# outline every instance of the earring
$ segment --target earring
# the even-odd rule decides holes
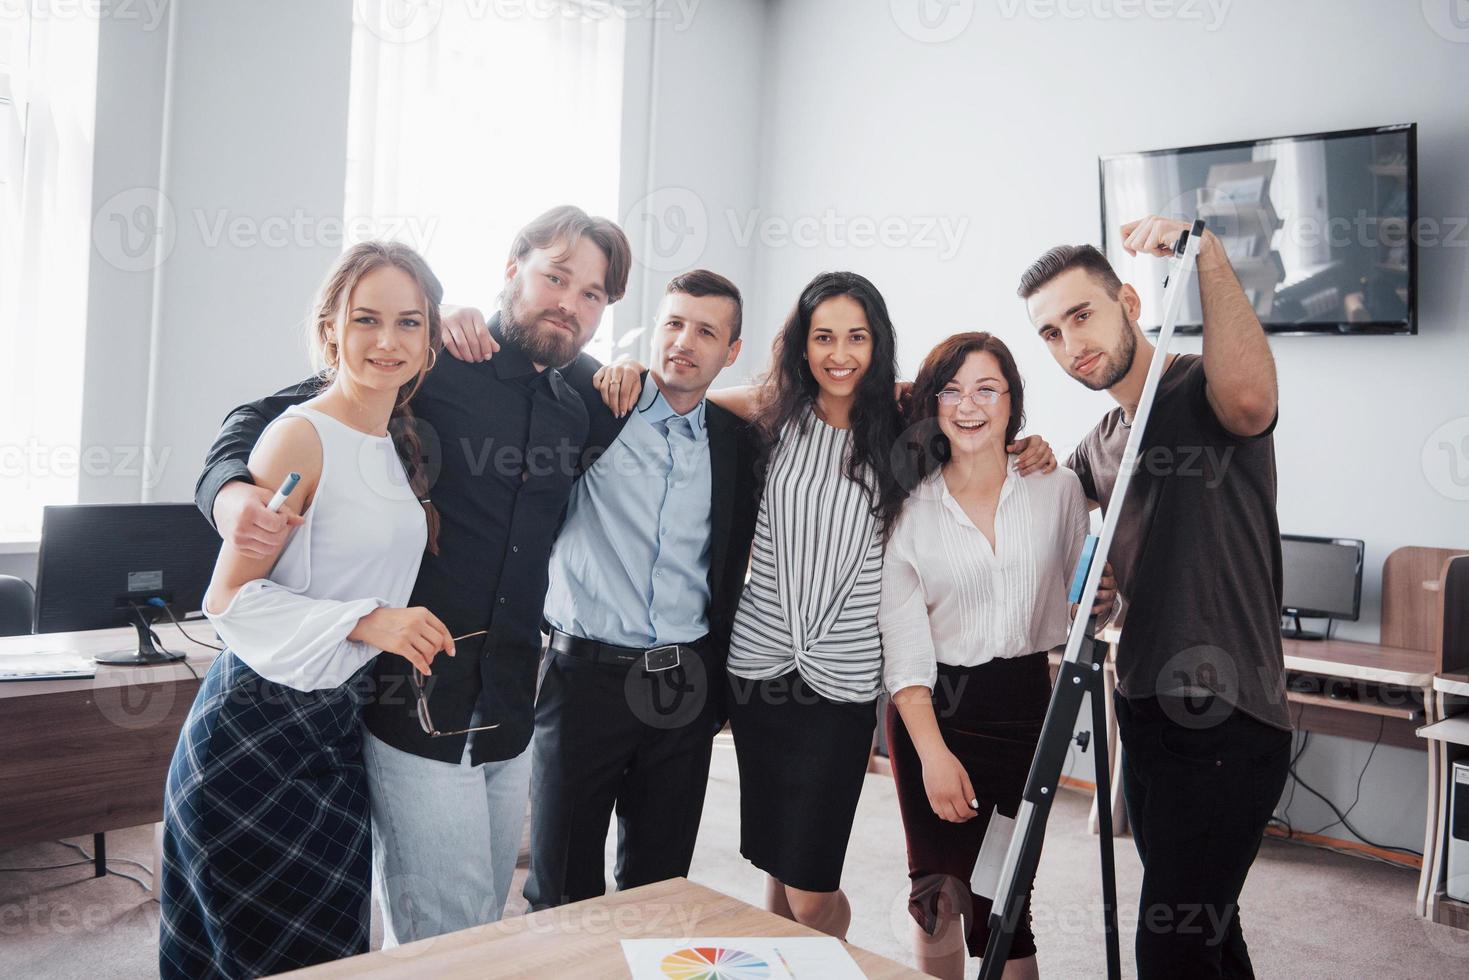
[[[437,350],[433,348],[429,348],[429,361],[427,369],[430,371],[434,369],[437,361]]]

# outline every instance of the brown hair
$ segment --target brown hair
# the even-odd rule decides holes
[[[1034,262],[1023,274],[1017,292],[1020,298],[1028,299],[1048,283],[1063,273],[1074,268],[1086,269],[1106,290],[1109,297],[1115,300],[1123,283],[1103,253],[1092,245],[1062,245],[1050,249]]]
[[[625,234],[618,225],[606,218],[590,216],[579,208],[568,205],[552,208],[531,221],[518,232],[511,247],[510,258],[518,262],[534,249],[546,249],[559,242],[570,248],[584,235],[590,238],[606,256],[608,264],[606,278],[603,285],[609,304],[617,302],[624,296],[631,265],[631,250]]]
[[[383,266],[393,266],[411,276],[424,298],[429,335],[429,356],[414,378],[400,387],[389,425],[395,448],[404,465],[410,486],[424,508],[428,531],[427,551],[438,555],[439,513],[429,500],[429,474],[410,401],[418,391],[427,372],[442,350],[440,305],[443,292],[441,284],[422,257],[407,245],[389,241],[368,241],[353,246],[342,255],[320,289],[313,311],[310,336],[313,362],[323,389],[337,378],[339,359],[338,345],[328,338],[328,328],[345,331],[348,304],[353,290],[365,275]]]
[[[990,353],[998,362],[1010,396],[1010,410],[1005,432],[1006,446],[1013,442],[1024,423],[1024,404],[1023,381],[1012,355],[1005,343],[989,332],[966,332],[953,335],[941,342],[928,354],[919,370],[911,391],[905,439],[912,463],[916,465],[913,483],[914,487],[950,458],[951,446],[937,423],[937,394],[955,377],[970,354],[980,352]]]
[[[680,293],[698,297],[716,296],[730,299],[734,306],[734,315],[732,323],[732,331],[728,341],[732,345],[741,335],[743,306],[740,292],[733,282],[726,277],[705,269],[696,269],[673,278],[667,285],[665,293],[670,294]]]

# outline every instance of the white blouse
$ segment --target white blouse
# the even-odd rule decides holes
[[[313,425],[322,444],[323,471],[303,524],[295,528],[268,576],[245,583],[222,613],[206,614],[229,649],[261,677],[303,692],[339,687],[382,651],[347,637],[362,617],[383,606],[404,608],[410,598],[426,542],[426,520],[390,438],[371,436],[308,406],[290,406],[271,426],[288,417],[304,417]]]
[[[886,547],[879,618],[884,647],[884,685],[890,693],[912,686],[934,687],[938,664],[967,667],[1051,649],[1065,642],[1071,624],[1067,589],[1091,523],[1085,498],[1076,473],[1063,467],[1047,474],[1018,475],[1013,457],[996,506],[994,549],[951,494],[939,469],[910,496]]]

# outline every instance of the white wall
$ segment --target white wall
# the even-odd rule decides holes
[[[665,19],[634,19],[629,23],[625,89],[620,217],[636,257],[627,297],[615,310],[618,335],[651,324],[668,278],[680,272],[703,266],[730,277],[747,294],[756,284],[757,249],[741,246],[737,230],[756,207],[762,146],[765,55],[770,5],[763,0],[705,0],[684,6],[664,2]],[[754,361],[746,350],[732,370],[738,372]]]
[[[341,251],[340,224],[343,207],[351,26],[348,2],[304,4],[274,0],[243,5],[193,2],[176,6],[162,186],[177,219],[177,239],[156,283],[146,438],[155,459],[171,453],[157,488],[145,488],[145,500],[190,500],[200,464],[228,408],[310,375],[301,328],[320,278]]]
[[[117,447],[117,465],[79,473],[78,501],[89,503],[140,501],[143,478],[141,466],[124,466],[123,456],[140,453],[145,437],[155,266],[153,255],[160,176],[170,17],[166,12],[159,18],[101,18],[98,23],[97,95],[92,190],[93,229],[88,278],[81,445]]]
[[[770,36],[761,204],[772,217],[791,221],[831,210],[844,221],[893,219],[912,239],[900,247],[864,246],[838,231],[819,233],[815,244],[761,248],[751,322],[765,346],[807,279],[824,268],[849,267],[870,276],[884,292],[899,329],[902,368],[910,374],[934,342],[961,329],[992,329],[1010,342],[1027,382],[1029,425],[1059,447],[1070,447],[1112,403],[1066,379],[1034,336],[1014,291],[1019,274],[1034,257],[1055,243],[1099,240],[1097,156],[1107,153],[1414,121],[1419,128],[1420,214],[1443,220],[1469,215],[1469,115],[1469,45],[1436,34],[1415,4],[1233,1],[1218,22],[1207,4],[1176,5],[1203,19],[1100,18],[1120,5],[1102,0],[1067,3],[1075,19],[1042,2],[930,3],[931,32],[911,15],[921,1],[866,4],[805,0],[775,4]],[[1444,494],[1447,460],[1435,455],[1427,472],[1421,460],[1430,433],[1451,419],[1469,427],[1469,235],[1457,246],[1420,250],[1420,335],[1409,337],[1274,340],[1282,396],[1277,436],[1280,521],[1284,532],[1361,537],[1368,543],[1362,621],[1341,626],[1340,636],[1377,640],[1381,562],[1402,544],[1469,547],[1469,505]],[[1379,747],[1352,822],[1381,842],[1421,848],[1425,781],[1421,754]],[[1313,736],[1300,773],[1331,798],[1348,804],[1370,744]],[[922,238],[929,217],[967,228],[951,257]],[[1298,827],[1315,830],[1331,818],[1302,791],[1290,811]]]
[[[88,282],[81,447],[103,454],[99,465],[81,467],[77,498],[82,502],[189,500],[206,450],[228,408],[306,376],[305,348],[297,330],[316,284],[340,247],[318,235],[324,219],[340,219],[344,191],[346,114],[351,22],[351,0],[311,4],[266,0],[246,5],[177,0],[167,4],[139,4],[99,18],[95,149],[92,176],[93,233]],[[34,579],[35,553],[0,554],[0,572]],[[281,219],[296,220],[303,233],[290,232],[279,245],[261,243]]]

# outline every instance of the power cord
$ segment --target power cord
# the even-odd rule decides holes
[[[1379,731],[1374,741],[1366,761],[1359,774],[1357,782],[1353,801],[1342,816],[1342,821],[1354,810],[1360,799],[1362,781],[1378,746],[1382,738],[1385,722],[1385,716],[1380,716]],[[1336,825],[1339,821],[1333,821],[1313,833],[1318,835]]]
[[[78,861],[54,865],[15,867],[0,867],[0,873],[21,873],[64,869],[92,864],[94,862],[89,861]]]
[[[108,861],[105,867],[106,873],[112,875],[129,880],[139,885],[146,892],[154,892],[153,888],[141,879],[125,872],[115,870],[110,866],[113,860],[123,863],[131,864],[144,870],[151,874],[152,868],[136,860],[125,858],[116,858]],[[82,854],[87,860],[76,864],[94,863],[95,858],[79,845],[62,839],[59,843]]]
[[[167,613],[184,637],[192,642],[218,650],[222,649],[211,644],[201,643],[193,638],[184,630],[171,609],[163,600],[155,597],[147,600],[147,604],[156,608],[161,608]],[[156,647],[164,653],[179,656],[179,661],[190,673],[197,680],[201,680],[200,676],[189,662],[186,654],[177,654],[166,647],[150,625],[149,632]],[[136,603],[129,602],[130,606],[141,615],[145,610]]]
[[[151,874],[152,870],[151,866],[137,860],[126,858],[109,858],[108,863],[115,862],[130,864]],[[57,842],[77,852],[89,861],[95,861],[94,855],[90,854],[80,845],[70,841],[62,840]]]
[[[56,842],[81,854],[86,860],[50,865],[0,868],[0,873],[20,873],[56,870],[95,865],[95,858],[79,845],[65,840],[60,840]],[[152,893],[153,889],[148,883],[133,875],[112,868],[109,860],[105,873],[129,880],[139,885],[144,891]],[[117,858],[111,860],[134,865],[150,873],[152,869],[143,863],[128,858]]]
[[[155,598],[148,600],[148,604],[164,609],[180,633],[195,644],[223,652],[224,647],[198,640],[185,631],[181,622],[174,613],[170,606],[162,600]]]
[[[1303,779],[1296,770],[1294,761],[1289,766],[1290,775],[1302,787],[1325,803],[1337,817],[1337,822],[1365,844],[1378,849],[1411,855],[1421,859],[1424,855],[1414,849],[1377,843],[1364,835],[1353,826],[1342,811],[1326,796]]]
[[[1299,726],[1304,707],[1298,705],[1296,718],[1292,730],[1293,744],[1296,733],[1300,735],[1300,742],[1298,748],[1293,745],[1293,753],[1287,768],[1292,770],[1304,752],[1309,738],[1309,732],[1300,731]],[[1295,780],[1291,780],[1289,792],[1281,818],[1272,817],[1271,821],[1283,825],[1288,839],[1294,837],[1295,831],[1289,817],[1289,811],[1294,799],[1296,784]]]

